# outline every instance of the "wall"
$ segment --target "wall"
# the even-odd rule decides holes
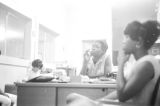
[[[63,8],[65,15],[64,14],[65,20],[64,29],[64,35],[62,35],[61,39],[61,43],[65,43],[62,45],[64,49],[61,51],[64,53],[56,53],[59,54],[64,54],[64,57],[68,63],[70,65],[77,68],[77,72],[79,73],[81,69],[82,65],[83,57],[82,47],[83,45],[82,41],[85,40],[91,40],[102,39],[106,39],[109,46],[109,50],[111,51],[112,43],[112,24],[111,17],[111,6],[109,1],[105,0],[65,0],[63,7],[65,8]],[[59,57],[60,59],[62,55],[58,55]]]
[[[117,63],[117,61],[118,51],[122,48],[123,34],[124,36],[123,31],[127,24],[132,21],[137,20],[142,22],[149,19],[154,20],[158,19],[157,18],[157,14],[156,7],[158,3],[158,0],[132,0],[121,0],[120,3],[114,2],[117,3],[113,5],[112,10],[112,42],[113,58],[113,63],[116,67]],[[124,1],[126,2],[123,2]]]
[[[26,35],[24,39],[25,39],[24,44],[24,57],[20,58],[17,58],[8,56],[0,55],[0,87],[3,91],[4,89],[4,85],[8,83],[14,83],[14,82],[22,80],[26,75],[27,68],[29,64],[29,61],[34,58],[34,52],[35,46],[32,46],[32,44],[36,41],[33,38],[34,35],[36,35],[36,33],[33,33],[37,30],[34,26],[33,28],[34,24],[32,18],[31,19],[27,24],[26,26],[25,26],[27,30],[24,31],[25,35]],[[26,16],[25,12],[21,12],[25,14],[21,14],[21,13],[17,7],[19,7],[14,4],[14,1],[9,3],[10,2],[2,2],[4,1],[0,2],[0,7],[6,10],[6,11],[10,11],[14,13],[19,15],[19,14],[23,15],[29,19],[28,17],[29,15],[27,14]],[[6,35],[6,32],[3,34]],[[5,26],[1,26],[1,28],[3,27]],[[14,46],[13,48],[15,49]]]
[[[0,88],[3,89],[4,89],[4,85],[7,83],[11,83],[22,80],[26,75],[26,72],[29,65],[29,62],[38,57],[38,45],[39,29],[39,25],[40,23],[36,16],[35,16],[32,14],[29,13],[32,12],[28,10],[24,7],[28,7],[28,5],[26,5],[21,2],[19,2],[23,4],[18,4],[20,3],[16,0],[11,1],[7,0],[3,0],[0,2],[0,6],[2,9],[2,7],[7,11],[12,11],[14,15],[15,14],[22,15],[22,16],[27,18],[30,21],[27,21],[24,32],[24,49],[23,54],[24,52],[24,57],[16,58],[9,56],[3,56],[7,54],[3,53],[0,56]],[[3,28],[5,29],[7,25],[5,27],[5,22],[7,22],[3,20],[4,24],[3,26],[1,24],[3,23],[0,23],[0,31]],[[6,31],[3,33],[0,32],[0,36],[1,35],[4,35],[6,38]],[[13,46],[12,49],[15,50],[15,46],[11,45]],[[33,1],[28,2],[29,3]],[[51,43],[56,43],[54,42],[53,42]],[[14,53],[13,50],[12,52]],[[1,39],[1,36],[0,37]],[[53,51],[54,53],[54,50]]]
[[[120,3],[113,6],[112,9],[112,24],[113,38],[113,42],[112,44],[113,50],[117,51],[118,50],[122,47],[123,31],[126,25],[130,22],[134,20],[137,20],[142,22],[149,19],[156,20],[157,18],[156,7],[158,3],[158,0],[133,0],[132,2],[128,0],[128,1],[126,0],[126,3],[120,4]],[[123,1],[125,0],[121,0]]]
[[[29,63],[29,61],[21,59],[8,57],[6,56],[2,56],[1,54],[0,59],[0,87],[3,91],[4,90],[4,86],[7,82],[8,83],[10,84],[15,82],[18,81],[22,80],[26,75],[27,68]]]

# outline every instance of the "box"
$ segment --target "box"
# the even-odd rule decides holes
[[[73,83],[81,83],[82,79],[81,76],[70,76],[70,82]]]

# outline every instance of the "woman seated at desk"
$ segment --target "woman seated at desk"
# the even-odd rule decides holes
[[[92,50],[91,51],[87,50],[84,54],[83,65],[81,71],[81,75],[87,75],[89,78],[93,78],[106,77],[109,72],[110,74],[112,67],[111,58],[109,54],[107,54],[107,52],[108,46],[105,40],[96,40],[92,46]]]
[[[117,84],[117,88],[116,92],[112,93],[116,95],[114,95],[114,99],[118,99],[121,102],[128,102],[141,104],[141,106],[146,106],[150,105],[151,97],[152,94],[156,83],[158,78],[160,75],[160,66],[158,60],[153,56],[148,54],[148,51],[158,38],[158,37],[160,33],[160,24],[156,21],[150,21],[150,20],[143,23],[137,22],[139,21],[134,21],[128,24],[125,30],[124,29],[125,38],[123,42],[123,49],[119,56],[118,63],[118,69]],[[69,105],[70,106],[76,102],[74,101],[83,101],[78,103],[86,102],[86,104],[90,104],[90,106],[94,106],[98,105],[98,102],[96,102],[88,98],[81,95],[76,94],[72,94],[68,96],[67,101]],[[131,70],[130,77],[126,78],[124,76],[124,68],[125,64],[128,60],[131,54],[133,55],[136,60]],[[105,97],[103,98],[107,99],[110,97]],[[74,106],[80,106],[78,104]],[[101,98],[100,101],[102,100]]]

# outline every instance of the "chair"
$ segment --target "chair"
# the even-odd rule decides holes
[[[13,104],[15,103],[11,103],[11,106],[15,105]],[[0,103],[0,106],[2,106],[2,103]]]
[[[160,106],[160,86],[159,88],[160,84],[160,75],[156,83],[155,87],[151,96],[151,98],[149,106]],[[130,103],[126,103],[111,101],[104,101],[106,100],[100,102],[103,104],[108,104],[109,105],[110,104],[115,105],[128,106],[141,106],[141,104]]]
[[[154,89],[151,97],[150,105],[152,106],[156,106],[160,105],[158,102],[159,100],[157,99],[160,99],[160,93],[159,95],[160,92],[157,91],[160,91],[159,89],[160,83],[160,75],[157,81]],[[156,100],[157,100],[157,101],[156,102]]]
[[[5,92],[8,93],[14,94],[17,95],[17,88],[15,84],[5,84]]]

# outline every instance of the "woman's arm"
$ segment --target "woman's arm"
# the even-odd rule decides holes
[[[80,74],[83,75],[87,75],[87,73],[88,67],[87,69],[88,64],[84,62],[83,63],[82,68]]]
[[[148,82],[153,78],[154,74],[154,70],[152,64],[150,62],[146,61],[147,62],[143,62],[139,64],[138,64],[132,69],[133,73],[128,81],[125,81],[124,76],[123,70],[123,66],[121,65],[119,68],[117,83],[117,92],[119,101],[124,102],[127,100],[128,100],[134,96],[141,92],[141,91]]]
[[[130,56],[130,55],[125,54],[124,51],[120,51],[118,58],[118,67],[117,80],[117,89],[120,90],[118,89],[123,89],[123,88],[126,83],[126,81],[124,77],[124,69],[125,63],[129,60]]]
[[[104,75],[106,75],[112,71],[112,63],[110,55],[108,55],[105,60],[104,71]]]
[[[87,50],[84,54],[83,56],[84,60],[83,58],[82,68],[80,74],[85,75],[87,75],[88,68],[88,64],[91,57],[89,53],[89,50]]]

